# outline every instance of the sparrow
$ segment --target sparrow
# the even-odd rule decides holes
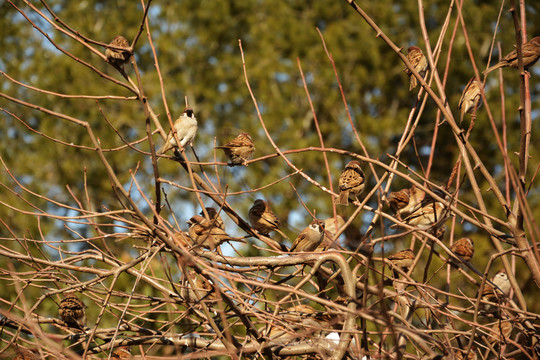
[[[499,270],[496,274],[491,281],[495,286],[490,283],[486,283],[482,292],[482,300],[491,302],[496,303],[501,303],[503,297],[508,295],[510,291],[511,286],[509,281],[508,276],[504,270]],[[481,310],[485,312],[494,312],[498,309],[495,306],[488,304],[481,303]]]
[[[408,48],[407,59],[422,78],[424,77],[429,68],[429,65],[425,56],[420,48],[416,46],[412,46]],[[417,85],[418,82],[416,77],[412,73],[408,67],[404,67],[403,71],[410,77],[410,86],[409,91],[413,90]]]
[[[172,149],[179,147],[176,140],[177,137],[180,142],[180,148],[184,148],[186,144],[192,145],[197,132],[197,120],[192,109],[190,108],[185,108],[181,116],[175,121],[174,126],[174,130],[175,131],[171,130],[168,135],[164,145],[156,154],[161,155]],[[176,133],[176,136],[173,134]]]
[[[399,191],[390,193],[387,198],[387,202],[390,207],[395,211],[396,215],[400,220],[404,217],[406,217],[416,210],[420,207],[422,202],[425,198],[425,192],[419,188],[414,185],[412,185],[410,189],[403,189]]]
[[[320,252],[325,250],[329,248],[335,248],[338,246],[337,239],[334,240],[334,238],[340,228],[345,224],[345,220],[339,214],[335,217],[329,218],[324,221],[324,228],[325,232],[323,240],[320,244],[315,251]]]
[[[224,224],[223,220],[214,207],[205,207],[206,211],[211,221],[214,222],[214,226],[215,226],[223,230],[225,230]],[[203,216],[204,212],[202,210],[199,215]]]
[[[127,48],[124,50],[120,50],[108,48],[106,49],[105,54],[107,58],[110,63],[115,65],[121,67],[129,61],[131,54],[130,45],[128,41],[122,36],[117,36],[110,42],[109,46],[110,45]]]
[[[320,245],[323,240],[325,234],[324,229],[324,222],[320,220],[315,219],[312,223],[301,232],[295,240],[292,245],[290,252],[311,252],[315,250]]]
[[[416,207],[404,220],[407,224],[423,229],[427,229],[439,223],[443,220],[444,205],[424,193],[423,199],[420,202]]]
[[[461,120],[464,115],[468,113],[473,114],[478,108],[482,106],[481,90],[483,86],[481,82],[477,81],[475,77],[472,77],[464,89],[461,97],[459,102],[458,109],[461,110]]]
[[[393,266],[401,269],[405,272],[407,272],[413,264],[416,255],[412,249],[405,249],[398,252],[388,256],[386,258]]]
[[[353,160],[347,164],[345,168],[342,172],[339,179],[339,197],[333,203],[343,205],[348,205],[348,201],[350,196],[358,196],[364,190],[365,186],[365,175],[360,165],[361,165],[359,161]]]
[[[212,222],[199,215],[194,215],[191,219],[187,221],[189,228],[188,232],[190,237],[194,244],[198,245],[206,249],[213,250],[215,249],[223,243],[229,241],[238,241],[242,242],[242,238],[234,238],[230,236],[222,229],[212,224]]]
[[[268,235],[271,231],[278,231],[280,234],[285,235],[279,231],[280,221],[270,208],[268,202],[260,199],[257,199],[249,210],[249,220],[252,227],[260,233],[264,235]]]
[[[391,192],[387,197],[386,201],[388,206],[393,210],[396,215],[401,215],[402,209],[406,208],[409,204],[410,200],[410,189],[403,189],[396,192]]]
[[[215,149],[222,149],[230,160],[228,164],[229,166],[242,165],[247,166],[247,161],[251,159],[253,155],[255,148],[251,136],[245,132],[241,132],[237,137],[229,142],[222,146],[216,146]]]
[[[115,359],[124,360],[131,359],[131,348],[128,346],[121,346],[114,350],[111,355],[111,359]]]
[[[64,296],[60,303],[59,310],[59,316],[68,326],[78,328],[83,328],[86,324],[86,317],[85,310],[86,306],[77,296],[71,293]]]
[[[464,261],[470,261],[474,254],[474,245],[473,240],[467,237],[463,237],[455,242],[450,246],[450,250],[455,253],[458,257]]]
[[[525,69],[527,69],[532,66],[537,62],[540,57],[540,36],[537,36],[528,41],[527,43],[523,44],[522,49],[523,64]],[[506,67],[519,68],[517,50],[516,48],[504,57],[496,64],[490,67],[483,72],[486,75],[495,70],[502,67]]]

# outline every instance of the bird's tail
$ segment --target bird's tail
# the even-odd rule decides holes
[[[171,148],[168,143],[167,141],[163,146],[156,151],[156,155],[162,155],[166,153]]]
[[[500,62],[490,67],[483,72],[484,75],[486,75],[495,70],[499,68],[503,67],[507,64],[504,62]]]
[[[409,91],[411,91],[416,87],[418,82],[416,77],[415,76],[411,74],[410,79],[410,86]]]
[[[347,191],[341,191],[338,198],[335,199],[334,203],[338,205],[348,205],[349,202],[348,199],[349,192]]]

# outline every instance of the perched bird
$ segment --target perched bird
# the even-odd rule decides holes
[[[176,140],[177,137],[180,142],[180,148],[184,148],[188,143],[191,147],[197,132],[197,120],[192,109],[190,108],[185,108],[185,109],[181,116],[175,121],[174,125],[174,129],[175,130],[171,129],[163,146],[156,154],[161,155],[172,149],[179,147]],[[174,135],[176,132],[176,136]]]
[[[463,237],[455,242],[450,246],[450,250],[454,252],[458,257],[464,261],[470,261],[474,254],[474,245],[473,240],[467,237]]]
[[[476,110],[482,105],[481,90],[483,86],[481,82],[477,81],[475,77],[472,77],[464,89],[461,97],[459,102],[458,109],[461,110],[461,120],[463,117],[466,113],[474,114]]]
[[[401,220],[404,217],[406,217],[416,210],[421,207],[422,202],[425,198],[425,192],[419,188],[414,185],[412,185],[410,189],[403,189],[396,192],[392,192],[388,195],[387,200],[388,205],[395,211],[397,218]]]
[[[268,202],[260,199],[257,199],[249,210],[249,220],[252,227],[260,233],[267,236],[270,232],[275,231],[279,232],[283,236],[286,237],[281,231],[279,231],[280,221],[270,208]]]
[[[237,137],[229,142],[222,146],[216,146],[215,149],[222,149],[229,158],[230,159],[229,166],[242,165],[247,166],[247,161],[251,159],[253,155],[255,148],[251,136],[245,132],[241,132]]]
[[[402,293],[407,288],[407,283],[403,282],[399,280],[400,276],[398,269],[406,273],[407,273],[413,264],[414,263],[415,255],[414,251],[411,249],[405,249],[393,254],[386,257],[386,260],[392,265],[393,279],[392,284],[394,288],[397,293]],[[395,301],[400,305],[400,310],[404,313],[407,303],[406,299],[401,296],[397,296]],[[383,283],[387,284],[386,279]]]
[[[190,226],[188,232],[191,239],[195,244],[210,250],[214,250],[223,243],[229,241],[238,241],[242,242],[242,238],[234,238],[230,236],[222,229],[212,224],[212,222],[199,215],[195,215],[186,223]]]
[[[409,205],[410,197],[410,189],[403,189],[396,192],[391,192],[387,197],[386,201],[389,207],[393,210],[395,214],[399,217],[404,209]]]
[[[348,205],[348,201],[350,196],[358,196],[364,190],[365,186],[365,175],[362,169],[359,161],[353,160],[347,164],[345,168],[342,172],[339,179],[339,197],[335,201],[336,204],[344,205]]]
[[[420,48],[416,46],[412,46],[408,48],[407,59],[418,73],[423,78],[429,69],[429,65],[425,56]],[[412,74],[411,70],[406,66],[403,70],[410,78],[410,86],[409,91],[413,90],[417,86],[418,82],[416,77]]]
[[[495,286],[490,283],[486,283],[482,292],[482,297],[480,298],[484,301],[487,301],[495,303],[501,303],[503,298],[509,294],[511,287],[510,282],[508,276],[504,270],[499,270],[496,274],[491,281]],[[484,312],[497,312],[497,307],[490,304],[481,303],[481,310]]]
[[[324,228],[325,232],[323,240],[320,244],[315,251],[320,252],[330,248],[334,248],[338,247],[337,239],[334,240],[334,238],[340,228],[345,224],[345,220],[339,214],[335,217],[329,218],[324,221]]]
[[[405,272],[407,272],[413,264],[416,255],[412,249],[405,249],[398,252],[388,256],[386,258],[394,267],[402,269]]]
[[[221,229],[225,230],[224,224],[223,220],[214,207],[205,207],[206,211],[211,221],[214,222],[214,226],[215,226]],[[202,210],[199,215],[203,216],[204,212]]]
[[[126,50],[120,50],[109,48],[106,49],[105,54],[107,58],[110,63],[120,67],[129,61],[131,54],[130,45],[128,41],[122,36],[116,36],[110,43],[109,45],[121,47],[126,48]]]
[[[69,293],[64,296],[60,303],[59,310],[59,316],[68,326],[78,328],[83,328],[86,324],[86,317],[85,310],[86,306],[77,296],[72,293]]]
[[[324,231],[324,222],[320,220],[315,219],[312,223],[301,232],[295,240],[292,245],[290,252],[312,252],[320,245],[323,240],[325,234]]]
[[[124,360],[131,359],[131,348],[128,346],[121,346],[114,350],[111,355],[111,359],[115,359]]]
[[[422,229],[426,229],[430,228],[435,225],[439,224],[440,225],[444,219],[444,205],[431,197],[424,194],[423,200],[416,207],[404,220],[408,224]]]
[[[537,36],[528,41],[527,43],[523,44],[522,49],[523,64],[525,69],[527,69],[532,66],[537,62],[540,57],[540,36]],[[492,66],[483,72],[486,75],[495,70],[502,67],[507,67],[518,68],[519,66],[517,51],[516,48],[504,57],[496,64]]]

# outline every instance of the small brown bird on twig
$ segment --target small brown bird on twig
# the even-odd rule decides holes
[[[397,268],[399,268],[405,272],[407,272],[413,264],[416,255],[412,249],[405,249],[390,255],[386,258],[391,264]],[[397,276],[397,273],[394,275]]]
[[[131,54],[130,45],[126,38],[122,36],[116,36],[110,43],[109,45],[126,48],[125,50],[120,50],[109,48],[106,49],[105,54],[109,62],[119,67],[121,67],[130,60]]]
[[[128,346],[121,346],[114,350],[111,355],[111,359],[126,360],[132,359],[131,358],[131,348]]]
[[[427,229],[437,225],[437,228],[441,228],[448,215],[446,214],[444,205],[430,196],[418,188],[418,196],[415,200],[417,203],[412,208],[409,215],[403,220],[408,224],[423,229]],[[443,198],[445,194],[438,194]]]
[[[361,194],[365,187],[365,175],[362,169],[359,161],[353,160],[347,164],[345,168],[342,172],[339,179],[339,197],[333,203],[343,205],[348,205],[349,199],[352,196],[356,197]]]
[[[410,189],[403,189],[396,192],[391,192],[387,197],[386,201],[389,207],[393,210],[397,217],[401,219],[401,215],[405,208],[409,205],[410,199]]]
[[[245,132],[241,132],[237,137],[224,145],[214,147],[217,149],[222,149],[230,160],[228,164],[231,166],[242,165],[247,166],[247,161],[251,159],[255,150],[255,148],[251,136]]]
[[[261,199],[257,199],[249,210],[249,220],[252,227],[260,233],[267,236],[270,232],[275,231],[277,232],[285,238],[288,238],[283,232],[279,230],[280,222],[278,218],[270,208],[269,203]]]
[[[540,57],[540,36],[538,36],[533,38],[526,43],[522,47],[522,51],[523,65],[526,70],[537,62]],[[502,67],[506,67],[519,68],[519,64],[517,52],[516,48],[504,57],[496,64],[487,69],[483,73],[486,75],[495,70]]]
[[[484,301],[495,303],[502,303],[503,299],[510,293],[511,285],[508,276],[504,270],[499,270],[496,274],[491,281],[495,286],[489,283],[486,283],[483,289],[481,299]],[[498,307],[493,305],[489,304],[482,303],[480,309],[484,312],[488,313],[492,313],[497,311]]]
[[[450,250],[454,252],[458,257],[464,261],[470,261],[474,254],[474,245],[473,240],[467,237],[463,237],[455,242],[450,246]],[[456,261],[452,259],[450,261],[455,264]]]
[[[429,65],[427,59],[420,48],[416,46],[412,46],[408,48],[407,59],[423,79],[429,69]],[[409,91],[413,90],[417,86],[418,82],[417,78],[413,74],[411,70],[407,67],[404,67],[403,71],[410,77],[410,86]]]
[[[190,108],[185,108],[181,116],[175,121],[174,126],[174,130],[171,129],[164,144],[162,148],[156,152],[157,155],[161,155],[172,149],[180,147],[182,149],[188,144],[191,146],[196,135],[198,126],[197,120],[192,109]],[[176,137],[180,142],[178,146],[176,139]],[[174,134],[176,131],[176,136]]]
[[[338,231],[346,223],[342,216],[338,215],[334,219],[334,217],[324,220],[324,228],[325,232],[323,240],[320,244],[315,251],[318,252],[324,251],[328,249],[335,248],[339,247],[338,240],[334,238]]]
[[[235,238],[230,236],[222,229],[212,224],[213,222],[199,215],[195,215],[188,221],[189,229],[188,233],[191,239],[195,244],[212,251],[225,242],[231,241],[244,242],[242,238]]]
[[[414,185],[412,185],[410,189],[403,189],[399,191],[390,193],[387,198],[387,202],[390,207],[394,210],[397,218],[401,220],[409,215],[421,207],[422,202],[425,197],[425,192],[419,188]]]
[[[86,317],[85,310],[86,306],[77,296],[72,293],[66,294],[60,303],[59,310],[59,316],[68,326],[78,328],[84,328],[86,324]]]
[[[475,77],[472,77],[464,89],[461,97],[459,102],[458,109],[461,110],[461,119],[463,119],[464,115],[468,113],[474,114],[477,109],[482,106],[481,90],[483,86],[481,82],[477,81]]]
[[[324,231],[324,222],[320,220],[315,219],[312,223],[301,232],[295,240],[292,245],[290,252],[311,252],[315,250],[320,245],[323,240],[325,234]]]

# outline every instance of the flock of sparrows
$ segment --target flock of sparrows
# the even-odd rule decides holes
[[[472,77],[464,89],[457,108],[461,111],[461,120],[466,113],[474,114],[478,108],[482,105],[481,95],[482,83],[478,81],[475,77]],[[540,57],[540,35],[533,38],[522,46],[522,58],[524,69],[527,70],[537,62]],[[422,78],[424,77],[429,69],[428,61],[420,48],[416,46],[412,46],[408,48],[407,59]],[[494,70],[504,67],[519,68],[517,49],[514,49],[500,60],[498,63],[490,67],[483,72],[485,76]],[[404,71],[410,78],[410,90],[414,89],[417,85],[418,81],[409,68],[405,66]]]
[[[422,229],[440,228],[444,231],[443,225],[448,215],[444,205],[414,185],[410,188],[390,193],[386,201],[394,212],[397,219],[410,226]],[[197,246],[212,250],[217,249],[222,243],[230,241],[243,241],[243,238],[233,238],[226,233],[223,221],[214,208],[206,208],[209,219],[205,218],[203,213],[194,216],[187,222],[189,226],[188,234],[177,234],[184,244]],[[296,238],[290,247],[290,252],[317,251],[336,245],[333,237],[344,223],[343,217],[339,216],[325,221],[314,219]],[[186,108],[169,133],[163,146],[156,154],[161,155],[171,150],[180,149],[192,144],[197,131],[197,120],[192,109]],[[339,178],[339,196],[333,201],[340,205],[348,205],[350,199],[355,201],[364,190],[366,185],[366,177],[359,161],[353,160],[346,165]],[[275,231],[286,237],[280,230],[280,221],[271,209],[269,203],[258,198],[248,212],[251,227],[263,236]],[[215,148],[223,150],[229,161],[229,166],[246,165],[253,155],[255,147],[251,137],[247,132],[241,132],[236,138],[227,143]],[[481,93],[482,84],[473,77],[466,86],[459,103],[459,109],[462,115],[469,113],[473,114],[481,104]],[[429,70],[429,64],[421,49],[412,45],[408,50],[407,59],[420,75],[424,78]],[[460,259],[466,262],[470,261],[474,253],[474,245],[471,239],[463,237],[450,246],[450,250]],[[540,37],[536,37],[523,46],[523,61],[525,68],[532,66],[540,56]],[[415,256],[410,248],[387,257],[389,261],[402,270],[407,270],[413,263]],[[486,74],[498,68],[507,66],[517,68],[517,53],[515,49],[497,64],[487,69]],[[408,67],[403,70],[410,76],[410,91],[419,83]],[[453,264],[458,265],[454,258],[450,258]],[[114,59],[125,58],[117,54]],[[485,290],[486,298],[489,293],[487,286]],[[435,192],[443,198],[443,194]],[[499,279],[498,274],[493,280]]]
[[[437,201],[420,189],[414,185],[410,188],[390,193],[387,198],[387,202],[390,207],[395,213],[395,217],[410,225],[425,229],[431,227],[441,226],[444,230],[443,224],[445,220],[444,209],[443,204]],[[497,304],[502,302],[509,293],[510,289],[510,284],[508,276],[504,270],[500,270],[483,288],[481,296],[482,301],[480,309],[483,314],[496,312],[499,308],[493,305],[484,303],[489,302]],[[457,260],[453,257],[448,258],[448,262],[456,267],[462,267],[463,263],[470,262],[474,254],[474,244],[473,240],[467,237],[463,237],[451,244],[449,248]],[[406,273],[413,266],[416,256],[412,249],[404,249],[386,257],[387,262],[393,266],[394,278],[399,278],[399,274],[398,269]]]
[[[387,198],[387,203],[394,212],[397,219],[408,225],[423,229],[442,226],[446,218],[444,205],[414,185],[410,188],[390,193]],[[212,250],[217,249],[222,243],[230,241],[243,241],[244,237],[234,238],[226,233],[223,220],[215,208],[209,207],[205,211],[209,218],[204,217],[204,211],[188,220],[189,229],[187,233],[176,233],[175,240],[186,246],[197,246]],[[292,244],[289,252],[306,252],[320,251],[337,246],[334,237],[345,222],[340,215],[322,221],[316,218],[298,235]],[[162,155],[171,150],[182,149],[187,145],[192,145],[197,132],[197,120],[192,109],[188,107],[175,122],[162,147],[155,154]],[[365,188],[366,178],[359,161],[353,160],[346,165],[339,178],[339,195],[334,202],[340,205],[347,205],[350,200],[356,201]],[[280,222],[267,201],[258,198],[249,210],[249,221],[253,229],[265,236],[274,231],[286,238],[287,236],[279,229]],[[481,290],[481,311],[486,312],[496,312],[499,304],[510,292],[510,282],[505,271],[501,269]],[[245,132],[241,132],[236,138],[227,143],[215,148],[223,150],[229,161],[229,166],[246,165],[252,157],[255,149],[251,136]],[[75,294],[67,293],[60,302],[58,314],[67,326],[83,330],[86,325],[86,306]],[[466,86],[459,102],[459,109],[462,115],[469,113],[473,114],[482,103],[480,94],[482,86],[474,76]],[[105,54],[110,63],[121,68],[129,61],[131,54],[128,41],[123,36],[116,36],[109,45],[126,49],[107,48]],[[406,272],[413,266],[416,255],[412,249],[405,249],[390,255],[386,259],[393,267],[395,279],[400,276],[397,269]],[[449,248],[456,257],[464,262],[469,262],[474,254],[474,244],[471,238],[464,237],[454,242]],[[540,59],[540,37],[535,37],[522,46],[523,64],[526,70]],[[428,61],[418,46],[410,46],[406,57],[418,73],[424,77],[429,69]],[[502,67],[518,68],[517,50],[513,50],[498,63],[488,68],[484,74]],[[131,351],[129,347],[123,346],[114,350],[111,359],[131,359]],[[290,314],[300,313],[299,320],[304,327],[311,311],[290,308]],[[19,353],[14,359],[21,360],[38,359],[35,354],[28,351]],[[410,90],[414,89],[418,82],[408,67],[403,70],[410,76]],[[451,257],[449,261],[456,266],[462,265]]]

